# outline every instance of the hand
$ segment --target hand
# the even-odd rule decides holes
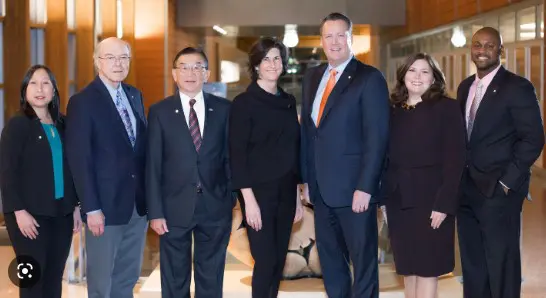
[[[385,207],[384,205],[380,207],[382,214],[386,224],[388,225],[387,213],[386,206]]]
[[[256,231],[261,230],[262,226],[261,216],[261,212],[251,188],[241,189],[245,204],[245,216],[247,224]]]
[[[446,218],[446,214],[444,213],[433,211],[432,211],[430,219],[431,219],[431,227],[434,229],[438,229],[442,223],[445,219]]]
[[[80,230],[81,232],[82,225],[83,225],[79,206],[76,206],[73,213],[73,219],[74,223],[73,228],[73,233],[78,233]]]
[[[371,195],[359,190],[357,190],[354,192],[352,208],[353,212],[358,213],[362,213],[362,212],[367,210],[369,206]]]
[[[304,184],[303,185],[302,193],[301,195],[304,202],[310,205],[311,205],[310,197],[309,192],[309,188],[307,183],[306,183]]]
[[[37,228],[40,226],[32,215],[25,210],[19,210],[15,211],[16,221],[20,230],[24,237],[31,239],[36,239],[39,234]]]
[[[163,218],[159,218],[157,219],[152,219],[150,224],[152,229],[159,235],[162,235],[169,232],[168,228],[167,227],[166,220]]]
[[[294,223],[298,222],[299,221],[303,218],[303,207],[300,197],[299,187],[297,187],[296,206],[296,210],[294,219]]]
[[[104,232],[104,216],[101,210],[87,215],[87,225],[92,234],[97,237],[102,235]]]

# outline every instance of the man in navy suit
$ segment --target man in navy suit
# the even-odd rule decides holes
[[[195,275],[195,297],[206,298],[221,298],[227,246],[231,229],[232,209],[235,201],[231,194],[228,148],[228,120],[230,105],[228,100],[201,91],[210,74],[207,57],[203,51],[189,46],[178,53],[173,62],[172,74],[178,88],[175,94],[150,107],[146,167],[146,196],[151,227],[160,237],[160,262],[162,298],[189,298],[192,263]],[[192,258],[192,243],[194,243],[194,254]]]
[[[133,289],[140,275],[147,225],[144,188],[145,142],[146,121],[141,91],[123,82],[129,71],[131,52],[128,43],[116,38],[109,38],[100,42],[95,50],[94,62],[99,75],[90,84],[70,99],[67,109],[67,123],[66,138],[68,159],[86,223],[87,273],[88,298],[120,298],[133,297]]]
[[[378,297],[379,293],[377,252],[378,248],[377,209],[377,195],[388,139],[389,107],[389,96],[386,82],[380,71],[355,59],[350,50],[352,38],[352,21],[341,13],[331,13],[321,23],[321,41],[329,63],[311,69],[306,73],[303,83],[303,101],[301,114],[302,130],[302,167],[303,179],[315,208],[316,240],[326,291],[329,298],[367,297]],[[351,285],[350,260],[354,270],[354,280]]]

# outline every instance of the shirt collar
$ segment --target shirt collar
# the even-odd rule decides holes
[[[118,84],[117,88],[112,87],[112,86],[105,81],[100,75],[99,77],[100,79],[106,87],[110,94],[115,98],[116,95],[118,90],[122,91],[121,88],[121,83]]]
[[[480,79],[476,73],[475,80],[476,81],[474,81],[476,85],[481,81],[482,85],[485,87],[487,87],[491,82],[499,70],[501,66],[500,63],[495,69],[488,74],[482,78]]]
[[[190,97],[182,92],[180,90],[179,93],[182,103],[188,105],[190,100],[192,99],[192,98],[196,100],[196,104],[197,103],[204,100],[204,97],[202,89],[195,97]]]
[[[329,74],[329,72],[333,69],[335,69],[337,73],[335,74],[337,75],[342,74],[344,70],[346,67],[354,57],[353,55],[350,55],[348,59],[336,67],[334,67],[330,64],[328,64],[328,67],[326,73]]]

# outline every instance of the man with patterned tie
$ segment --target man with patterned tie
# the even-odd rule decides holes
[[[469,77],[460,84],[457,94],[467,126],[467,162],[461,185],[461,200],[457,218],[460,249],[463,273],[464,298],[520,298],[521,281],[520,238],[520,216],[524,199],[529,194],[530,168],[539,156],[544,146],[544,132],[539,105],[534,87],[528,80],[505,69],[501,64],[500,59],[504,50],[500,34],[495,28],[485,27],[474,33],[471,45],[471,57],[477,69],[477,74]]]
[[[93,57],[98,76],[88,85],[70,99],[67,109],[66,148],[69,165],[72,172],[84,219],[86,223],[87,275],[88,297],[93,298],[117,297],[122,298],[133,297],[133,289],[140,276],[147,225],[144,186],[146,121],[142,95],[138,89],[123,82],[129,71],[131,56],[130,46],[125,42],[116,38],[108,38],[98,43]]]
[[[326,291],[329,298],[343,298],[356,297],[377,298],[379,294],[378,271],[378,259],[377,196],[388,140],[389,106],[389,94],[386,82],[380,71],[355,59],[351,52],[352,24],[349,18],[339,13],[332,13],[323,20],[320,27],[321,41],[329,63],[310,69],[303,79],[303,100],[301,113],[302,131],[302,172],[305,185],[305,197],[309,192],[311,201],[315,207],[316,240]],[[354,270],[354,282],[350,267],[351,260]]]
[[[190,287],[193,259],[193,265],[195,280],[195,297],[206,298],[222,298],[223,278],[227,246],[231,229],[232,210],[235,201],[231,193],[228,147],[228,121],[230,102],[226,99],[203,92],[203,85],[209,77],[208,61],[204,51],[190,47],[182,50],[177,54],[173,62],[172,76],[178,87],[174,95],[168,97],[150,107],[149,114],[148,141],[146,164],[146,197],[151,228],[160,236],[160,263],[162,298],[190,297]],[[192,242],[194,254],[192,259]]]

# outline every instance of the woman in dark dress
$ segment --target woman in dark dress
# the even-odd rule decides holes
[[[419,53],[408,58],[405,63],[397,70],[397,84],[391,96],[392,109],[390,139],[386,171],[383,183],[385,190],[384,196],[391,241],[397,273],[404,276],[406,298],[436,298],[438,277],[452,271],[454,267],[454,224],[458,201],[458,188],[465,162],[465,137],[464,124],[459,104],[446,96],[444,76],[433,59],[427,54]]]
[[[44,65],[35,65],[28,70],[21,85],[20,112],[9,120],[2,132],[0,143],[0,187],[7,231],[15,252],[19,264],[26,268],[29,278],[20,279],[20,298],[62,298],[62,279],[66,262],[69,252],[73,233],[81,230],[82,222],[74,185],[65,159],[64,148],[64,121],[59,111],[60,100],[56,81],[51,71]],[[17,272],[10,268],[11,273]]]
[[[252,279],[252,298],[273,298],[277,296],[287,253],[293,222],[298,221],[303,216],[303,209],[299,196],[299,153],[300,131],[297,115],[295,98],[278,87],[278,79],[286,70],[287,60],[286,49],[283,44],[271,38],[262,38],[252,48],[249,54],[249,70],[253,80],[247,90],[235,98],[231,108],[229,138],[233,188],[241,191],[243,198],[241,204],[246,224],[251,253],[255,262]]]

